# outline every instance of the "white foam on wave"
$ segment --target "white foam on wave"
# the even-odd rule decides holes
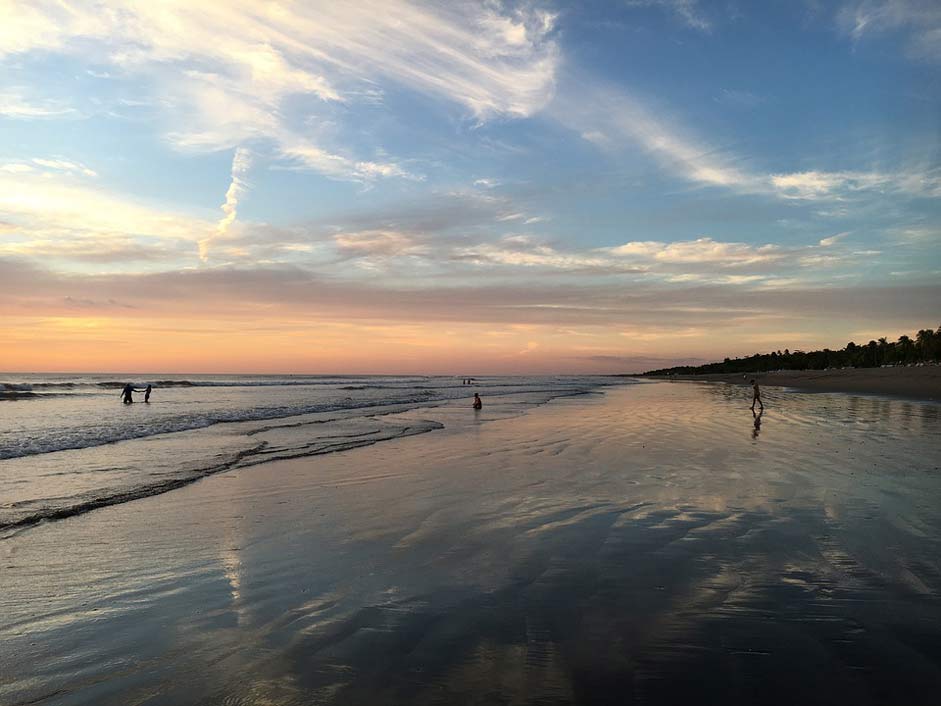
[[[111,426],[94,424],[50,431],[43,436],[26,436],[0,447],[0,460],[70,450],[80,449],[153,436],[204,428],[223,423],[268,420],[315,413],[372,408],[376,406],[376,399],[349,404],[338,403],[223,410],[217,410],[207,414],[203,413],[187,414],[157,420],[146,418]],[[385,405],[412,405],[425,404],[431,401],[427,395],[422,394],[409,397],[394,398],[381,401]]]

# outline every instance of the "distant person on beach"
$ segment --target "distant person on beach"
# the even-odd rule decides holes
[[[473,409],[478,410],[482,409],[482,402],[480,398],[478,393],[474,393]]]
[[[750,383],[753,387],[753,401],[750,409],[754,412],[756,402],[760,407],[763,412],[763,404],[760,395],[760,390],[759,386],[753,378]]]
[[[152,385],[148,384],[144,392],[145,392],[145,396],[144,401],[145,403],[149,403],[149,399],[152,391]]]
[[[127,383],[122,390],[121,395],[123,398],[123,404],[133,404],[133,394],[134,390],[133,386],[129,383]]]

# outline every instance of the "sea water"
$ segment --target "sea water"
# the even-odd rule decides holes
[[[433,419],[403,418],[403,413],[444,404],[462,404],[478,391],[485,400],[495,397],[518,405],[539,404],[558,396],[582,394],[597,387],[615,383],[617,379],[585,376],[476,378],[469,386],[461,378],[425,376],[343,376],[139,375],[129,378],[111,374],[79,375],[0,374],[0,532],[8,532],[49,519],[55,519],[165,491],[219,471],[274,459],[321,454],[440,428]],[[121,391],[128,382],[138,389],[153,385],[150,403],[143,403],[144,393],[135,393],[135,404],[122,404]]]

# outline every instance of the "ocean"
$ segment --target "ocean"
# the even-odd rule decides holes
[[[9,533],[34,524],[164,492],[222,470],[253,465],[270,460],[322,454],[439,429],[440,423],[414,415],[416,410],[443,405],[468,405],[475,391],[485,400],[499,396],[502,411],[542,404],[555,397],[584,394],[596,388],[621,382],[614,378],[586,376],[479,377],[471,386],[452,376],[319,376],[226,375],[4,374],[0,376],[0,533]],[[153,385],[150,403],[143,403],[143,393],[135,393],[135,404],[123,405],[120,392],[127,382],[139,389]]]

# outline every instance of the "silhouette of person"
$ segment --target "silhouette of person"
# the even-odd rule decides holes
[[[127,383],[122,390],[121,395],[123,398],[123,404],[133,404],[133,395],[134,389],[130,383]]]
[[[148,384],[144,392],[145,392],[145,396],[144,401],[145,403],[149,403],[149,399],[152,391],[152,385]]]
[[[753,378],[750,382],[753,387],[753,399],[751,409],[754,413],[756,402],[760,407],[763,412],[763,404],[761,400],[759,386]]]
[[[480,398],[478,393],[474,393],[473,409],[478,410],[482,409],[482,402]]]
[[[763,409],[757,413],[753,410],[754,424],[752,435],[752,439],[757,439],[760,433],[761,427],[761,421],[763,413]]]

